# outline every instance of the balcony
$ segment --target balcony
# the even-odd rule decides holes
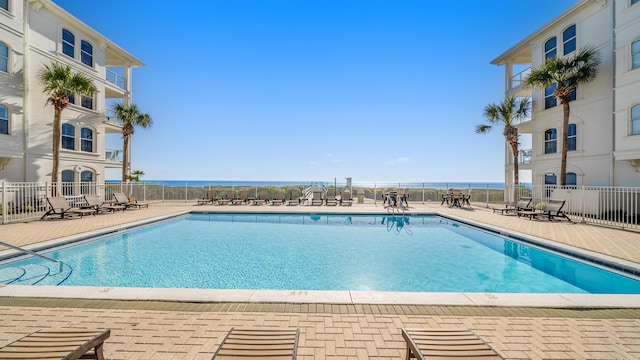
[[[105,151],[105,161],[114,164],[122,164],[123,160],[123,150],[106,148]]]
[[[123,76],[108,68],[106,70],[106,80],[121,89],[126,90],[126,82],[124,76]]]
[[[525,150],[520,150],[518,154],[518,163],[521,164],[530,164],[532,159],[532,149],[523,149]]]
[[[528,89],[525,85],[525,81],[531,72],[532,68],[530,66],[512,76],[509,84],[508,95],[525,96],[530,96],[531,89]]]

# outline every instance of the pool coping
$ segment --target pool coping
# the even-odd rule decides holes
[[[245,290],[150,288],[131,288],[76,286],[65,286],[63,293],[58,286],[0,285],[0,297],[20,297],[139,301],[202,302],[299,303],[356,304],[490,306],[522,307],[583,308],[640,308],[640,295],[630,294],[559,294],[553,293],[543,294],[521,293],[455,293],[347,291],[275,290]],[[490,225],[435,212],[408,212],[407,216],[428,215],[435,215],[498,234],[516,240],[525,242],[567,255],[580,258],[637,275],[640,274],[640,264],[558,243],[545,239]],[[38,251],[81,241],[96,236],[101,236],[119,232],[129,229],[202,211],[183,210],[169,215],[165,215],[64,237],[23,247],[32,251]],[[6,250],[0,253],[0,261],[17,256],[15,250]],[[382,212],[354,212],[346,215],[390,215]],[[269,214],[302,214],[283,211]],[[345,213],[323,213],[321,215],[345,215]],[[229,212],[235,214],[251,214],[254,212]]]

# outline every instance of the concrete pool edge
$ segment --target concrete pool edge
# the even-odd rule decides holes
[[[204,303],[228,302],[259,303],[317,304],[388,305],[446,305],[469,306],[510,307],[586,308],[640,308],[640,295],[614,294],[533,294],[481,293],[429,293],[342,291],[267,290],[234,290],[200,289],[124,288],[112,287],[48,286],[0,285],[0,297],[9,298],[36,298],[139,301],[154,301]]]

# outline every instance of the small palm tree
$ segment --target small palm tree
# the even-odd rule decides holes
[[[150,115],[146,113],[142,113],[138,110],[137,106],[133,104],[129,105],[117,104],[114,110],[115,116],[123,122],[122,135],[123,133],[123,159],[122,178],[122,182],[127,182],[129,179],[129,154],[130,138],[134,133],[135,126],[139,126],[145,128],[152,126],[152,120]]]
[[[524,81],[526,85],[536,88],[547,88],[556,83],[554,95],[563,107],[562,148],[561,161],[560,186],[566,185],[567,154],[568,148],[568,133],[570,110],[570,105],[569,105],[571,92],[580,84],[591,82],[596,78],[600,61],[598,52],[593,48],[587,47],[577,51],[573,56],[558,58],[551,58],[539,67],[532,69],[530,74]]]
[[[514,202],[517,198],[517,193],[519,186],[519,172],[518,153],[519,139],[518,130],[515,126],[518,121],[528,117],[531,104],[529,98],[521,98],[519,99],[514,96],[509,96],[501,104],[491,104],[486,106],[484,110],[484,116],[490,124],[496,124],[501,123],[504,125],[503,134],[512,151],[514,168]],[[476,126],[476,133],[488,133],[494,126],[487,124],[481,124]]]
[[[139,170],[135,170],[130,173],[132,174],[127,176],[128,180],[136,182],[138,182],[140,181],[140,177],[145,175],[145,173],[143,171]]]
[[[44,86],[43,92],[48,94],[47,103],[53,105],[54,109],[54,115],[52,141],[53,162],[52,169],[51,180],[54,184],[58,182],[58,178],[60,157],[61,133],[61,119],[62,111],[69,105],[69,94],[75,94],[90,97],[94,95],[96,88],[88,77],[80,73],[72,71],[69,66],[54,62],[49,65],[44,65],[39,74],[39,78]]]

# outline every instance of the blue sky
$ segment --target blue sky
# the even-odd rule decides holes
[[[133,102],[154,119],[150,129],[137,129],[132,140],[132,168],[146,172],[145,180],[284,180],[329,181],[351,177],[356,181],[432,182],[437,181],[503,181],[504,138],[500,127],[488,135],[476,135],[474,126],[485,121],[481,114],[485,105],[501,101],[504,95],[504,69],[488,63],[512,46],[575,4],[578,0],[472,0],[452,1],[418,0],[208,0],[184,2],[129,0],[54,0],[59,5],[147,64],[133,71]],[[119,179],[119,172],[108,173],[109,178]],[[121,148],[120,140],[110,144]]]

